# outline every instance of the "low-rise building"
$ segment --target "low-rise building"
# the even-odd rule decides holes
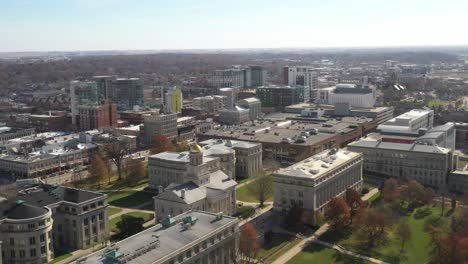
[[[104,104],[100,105],[78,105],[79,121],[79,126],[81,131],[91,130],[104,128],[117,127],[117,105],[108,101]]]
[[[379,138],[369,136],[358,141],[348,144],[348,149],[352,151],[363,153],[364,165],[364,171],[371,175],[390,177],[394,177],[403,181],[410,180],[416,180],[420,183],[438,188],[444,186],[448,181],[448,175],[454,167],[454,156],[452,150],[434,145],[426,145],[402,141],[398,142],[388,142]]]
[[[262,148],[260,143],[249,142],[243,141],[229,140],[217,139],[210,139],[199,143],[203,148],[204,152],[216,153],[217,150],[222,150],[231,149],[235,150],[235,171],[234,175],[238,178],[244,178],[251,177],[255,176],[262,171]]]
[[[259,99],[252,97],[254,98],[248,98],[239,100],[237,104],[239,106],[245,109],[248,109],[249,111],[249,119],[251,120],[255,120],[262,117],[263,115],[262,111],[261,110],[261,102]]]
[[[34,128],[28,128],[24,129],[22,128],[8,127],[2,126],[4,127],[0,127],[0,142],[2,143],[9,140],[17,138],[19,138],[32,135],[36,132]]]
[[[239,219],[218,214],[214,214],[197,211],[190,211],[177,216],[164,219],[161,223],[157,225],[123,240],[111,246],[96,252],[84,258],[80,263],[87,264],[127,263],[132,264],[142,263],[149,264],[198,263],[213,264],[223,263],[227,264],[238,263],[239,258],[238,253],[238,244],[240,235],[239,228]]]
[[[274,211],[285,213],[294,206],[302,207],[308,216],[313,216],[316,211],[323,212],[325,207],[332,198],[344,195],[345,191],[350,188],[360,191],[363,182],[362,173],[362,154],[343,149],[339,150],[332,149],[325,151],[286,168],[282,168],[273,174],[274,198]]]
[[[235,186],[238,184],[232,179],[235,167],[235,152],[231,149],[205,150],[194,143],[189,152],[180,152],[182,153],[168,152],[160,153],[149,157],[148,167],[149,177],[149,187],[158,191],[158,195],[154,197],[155,203],[155,219],[160,220],[170,215],[177,214],[192,209],[202,210],[212,212],[224,212],[231,215],[235,214],[236,210],[236,198]]]
[[[240,124],[246,122],[250,120],[249,114],[249,110],[247,109],[242,108],[238,106],[235,106],[235,107],[231,109],[227,109],[220,111],[219,116],[219,122],[223,124],[229,125]]]
[[[144,126],[140,128],[143,134],[142,137],[144,139],[144,143],[148,146],[152,144],[155,137],[158,136],[163,136],[169,138],[167,139],[172,139],[177,138],[177,113],[162,115],[149,115],[144,117]]]

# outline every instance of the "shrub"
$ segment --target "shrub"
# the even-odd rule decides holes
[[[369,188],[367,187],[365,187],[361,190],[361,194],[364,195],[368,193],[369,193]]]

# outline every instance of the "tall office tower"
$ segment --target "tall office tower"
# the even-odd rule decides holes
[[[162,95],[164,108],[163,106],[163,108],[164,112],[168,114],[173,113],[178,113],[182,112],[183,98],[181,89],[174,86],[166,89],[165,90]]]
[[[306,87],[304,90],[304,101],[306,102],[313,101],[315,92],[314,92],[318,87],[318,74],[312,66],[285,66],[283,72],[284,76],[284,84],[292,86],[298,86],[298,85]]]
[[[118,108],[122,110],[126,110],[133,109],[134,106],[144,106],[143,86],[142,81],[138,78],[119,78],[112,82],[113,96],[113,101],[117,104]]]
[[[221,96],[226,96],[226,101],[225,108],[228,109],[232,109],[237,101],[237,90],[233,88],[220,88],[219,91]]]
[[[117,127],[117,106],[109,101],[107,99],[104,104],[100,105],[79,105],[78,109],[80,120],[80,130],[84,131],[96,129],[113,127]]]
[[[97,85],[98,95],[101,100],[107,99],[111,99],[113,98],[113,94],[112,83],[114,79],[114,77],[110,76],[93,76],[93,80],[95,81]]]
[[[263,107],[270,108],[274,108],[278,110],[283,110],[287,106],[304,102],[305,87],[303,86],[268,85],[269,86],[258,87],[256,90],[257,98],[259,98]]]
[[[249,66],[249,67],[251,70],[251,87],[255,88],[257,87],[264,86],[266,82],[266,70],[261,66]]]
[[[78,106],[84,104],[91,105],[95,105],[99,104],[100,100],[99,99],[97,86],[96,82],[91,82],[71,81],[70,84],[70,102],[72,118],[72,124],[77,125]]]

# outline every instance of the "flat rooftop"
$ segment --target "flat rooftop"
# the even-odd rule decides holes
[[[355,158],[361,155],[360,153],[353,152],[345,149],[341,149],[336,152],[332,150],[327,150],[297,163],[286,168],[281,168],[274,174],[290,176],[293,177],[307,178],[314,179],[319,178],[329,171],[334,169],[350,160]]]
[[[361,147],[366,148],[385,149],[389,150],[408,151],[420,152],[431,153],[445,154],[450,152],[450,149],[440,147],[431,145],[415,144],[416,143],[408,144],[404,143],[384,142],[380,140],[371,138],[367,138],[363,139],[348,144],[348,147]]]
[[[115,244],[115,253],[121,256],[130,256],[134,255],[134,257],[125,263],[142,264],[161,263],[174,257],[181,253],[185,253],[185,249],[197,244],[210,237],[212,233],[219,231],[230,226],[239,223],[238,219],[233,217],[223,216],[220,220],[216,220],[216,214],[197,211],[183,213],[173,218],[178,222],[174,225],[166,228],[159,224],[146,230],[134,235]],[[105,256],[106,250],[104,249],[87,256],[80,264],[109,264],[114,262],[107,260]],[[187,216],[195,217],[199,220],[188,229],[184,228],[180,221]],[[152,245],[156,245],[153,249]]]

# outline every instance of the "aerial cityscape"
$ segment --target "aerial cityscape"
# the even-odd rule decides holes
[[[0,249],[0,264],[74,263],[79,264],[218,264],[329,264],[468,264],[468,37],[466,33],[468,1],[395,1],[384,5],[371,0],[319,2],[298,0],[286,1],[156,1],[102,0],[38,1],[21,0],[0,3]]]

